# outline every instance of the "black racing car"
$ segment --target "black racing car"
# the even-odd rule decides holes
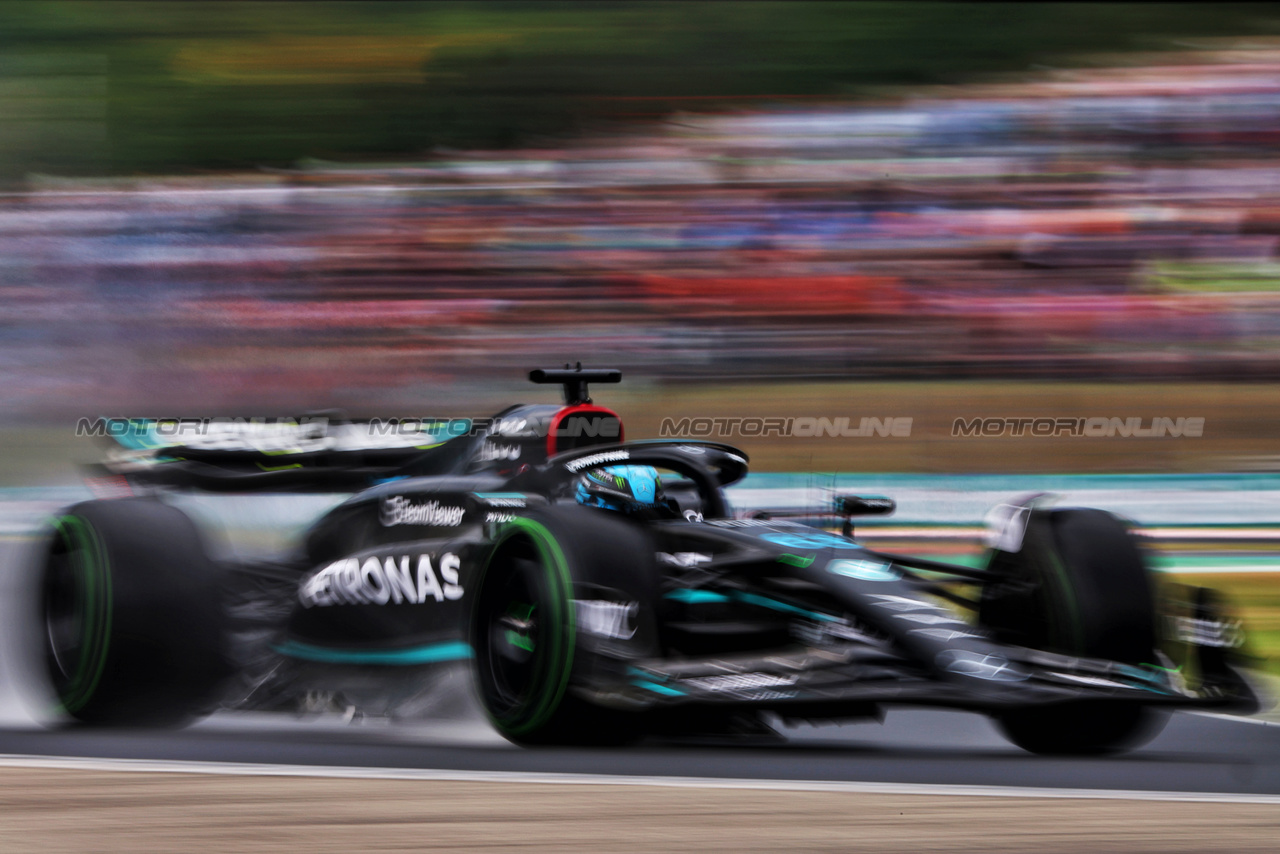
[[[984,570],[872,551],[851,538],[853,517],[892,512],[889,498],[848,495],[804,514],[734,513],[723,490],[746,475],[747,455],[727,445],[687,441],[624,442],[618,415],[589,401],[587,382],[618,382],[618,371],[534,370],[533,381],[564,385],[564,406],[516,406],[447,437],[436,423],[393,434],[328,418],[265,442],[233,437],[136,441],[97,472],[129,495],[70,507],[52,526],[40,571],[42,646],[53,688],[66,717],[92,724],[177,725],[219,708],[289,708],[325,697],[381,713],[405,707],[443,673],[469,666],[478,698],[498,732],[518,744],[617,744],[652,734],[760,734],[771,721],[823,721],[876,717],[887,704],[922,704],[986,712],[1018,746],[1044,753],[1102,753],[1138,744],[1176,707],[1252,712],[1258,701],[1231,661],[1242,634],[1202,589],[1158,594],[1137,541],[1118,519],[1102,511],[1027,504],[1009,507]],[[166,500],[178,490],[353,492],[311,526],[296,551],[283,560],[219,562],[210,558],[194,521]]]

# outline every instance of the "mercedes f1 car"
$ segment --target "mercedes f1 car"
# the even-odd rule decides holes
[[[1230,658],[1242,633],[1204,590],[1157,591],[1138,541],[1118,518],[1098,510],[1054,507],[1035,500],[1006,508],[982,570],[874,551],[854,539],[853,519],[894,510],[887,497],[846,495],[806,512],[733,511],[724,490],[747,474],[747,454],[724,444],[688,441],[625,441],[618,415],[591,402],[587,383],[618,382],[619,372],[567,368],[532,372],[533,381],[564,385],[564,405],[521,405],[445,436],[434,422],[372,442],[370,424],[304,423],[285,441],[131,439],[97,471],[129,495],[71,506],[52,524],[40,569],[40,649],[63,716],[91,724],[180,724],[217,709],[277,709],[331,697],[378,715],[411,708],[424,687],[463,667],[488,718],[503,736],[521,745],[625,743],[651,734],[759,734],[771,721],[837,721],[878,716],[887,704],[929,705],[987,712],[1015,744],[1040,753],[1096,753],[1132,747],[1156,729],[1166,710],[1189,707],[1248,713],[1258,702]],[[174,506],[173,495],[194,490],[352,493],[311,525],[294,551],[279,560],[215,561],[191,517]]]

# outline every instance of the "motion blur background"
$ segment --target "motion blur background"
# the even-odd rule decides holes
[[[363,417],[481,414],[543,393],[522,384],[524,369],[572,360],[624,369],[625,386],[596,395],[620,410],[634,438],[653,436],[663,414],[913,417],[910,440],[743,440],[762,468],[862,471],[1207,471],[1275,469],[1280,354],[1280,8],[1269,4],[477,3],[66,3],[0,4],[0,424],[11,438],[0,478],[23,483],[71,446],[78,416],[288,415],[333,406]],[[952,420],[978,416],[1205,417],[1202,439],[955,439]]]

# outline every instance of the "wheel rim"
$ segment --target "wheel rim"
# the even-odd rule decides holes
[[[534,521],[520,518],[494,552],[486,567],[478,598],[473,633],[479,685],[486,709],[493,723],[507,735],[517,736],[529,733],[544,725],[551,718],[566,689],[573,656],[573,615],[569,606],[570,584],[563,554],[547,529]]]
[[[94,694],[105,667],[111,619],[111,587],[103,550],[92,528],[76,516],[67,516],[56,520],[54,536],[44,569],[41,603],[47,670],[63,710],[72,714],[84,707]]]
[[[494,692],[502,705],[514,709],[526,704],[536,687],[543,613],[546,609],[538,602],[537,579],[538,565],[532,561],[523,558],[512,560],[511,568],[494,603],[486,633],[488,637],[490,652],[488,659]]]
[[[84,612],[86,603],[85,590],[72,566],[72,558],[63,548],[50,554],[46,571],[44,590],[44,620],[47,648],[52,665],[51,670],[63,683],[71,680],[82,652],[84,639]]]

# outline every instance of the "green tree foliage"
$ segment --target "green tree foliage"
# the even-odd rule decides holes
[[[760,99],[864,95],[880,86],[958,81],[974,74],[1016,70],[1086,52],[1168,47],[1171,39],[1272,32],[1277,8],[1258,4],[1032,4],[759,2],[469,3],[46,2],[0,4],[0,177],[11,180],[35,169],[65,174],[121,174],[286,165],[305,157],[354,159],[413,157],[436,148],[508,147],[683,109],[743,107]]]

